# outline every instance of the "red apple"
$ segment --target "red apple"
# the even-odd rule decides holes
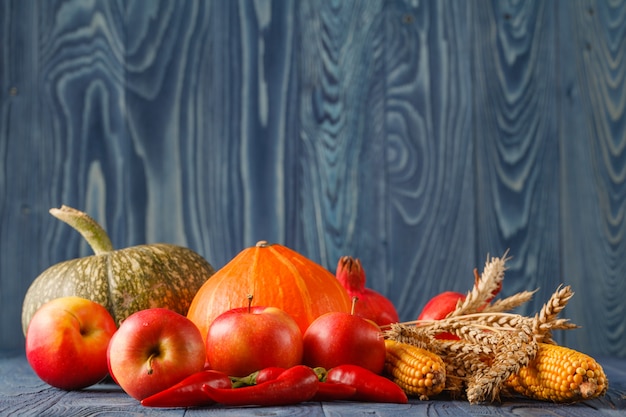
[[[449,314],[456,309],[457,304],[459,301],[464,302],[466,295],[458,292],[446,291],[435,296],[429,300],[418,317],[418,320],[440,320],[445,318]],[[434,336],[438,339],[457,340],[460,338],[459,337],[449,332],[443,332]]]
[[[303,363],[311,367],[321,367],[328,369],[341,365],[351,364],[360,366],[378,374],[382,373],[385,361],[386,347],[379,326],[372,321],[350,313],[340,312],[329,312],[319,317],[310,324],[303,336]]]
[[[122,322],[118,330],[112,338],[108,348],[108,366],[111,375],[124,391],[135,399],[140,400],[174,385],[190,375],[203,370],[206,354],[204,342],[199,330],[194,323],[182,315],[164,308],[151,308],[134,313]]]
[[[429,300],[418,317],[418,320],[438,320],[443,319],[450,313],[456,309],[457,302],[465,300],[466,295],[458,292],[448,291],[438,294]]]
[[[51,386],[67,390],[81,389],[94,384],[106,377],[108,373],[107,362],[107,346],[117,328],[113,318],[104,306],[87,299],[71,296],[51,300],[38,309],[32,318],[27,330],[25,350],[28,362],[39,377]]]
[[[210,325],[207,331],[206,345],[207,349],[207,360],[210,367],[234,377],[241,377],[268,367],[275,367],[288,368],[300,364],[302,359],[302,333],[296,321],[287,313],[283,310],[275,307],[257,306],[232,309],[219,315]]]

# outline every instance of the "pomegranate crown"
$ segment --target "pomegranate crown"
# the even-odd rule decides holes
[[[359,259],[348,256],[344,256],[339,259],[336,274],[336,276],[339,281],[346,290],[353,291],[362,291],[365,287],[366,279],[365,272]]]

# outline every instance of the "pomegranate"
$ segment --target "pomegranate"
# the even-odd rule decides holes
[[[355,315],[374,321],[377,325],[382,326],[399,322],[399,317],[394,305],[389,299],[374,290],[366,287],[366,275],[359,259],[348,256],[343,256],[339,260],[336,272],[336,276],[338,280],[348,293],[350,297],[357,297],[357,301],[353,311]]]

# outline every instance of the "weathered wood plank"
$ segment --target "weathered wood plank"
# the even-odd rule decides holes
[[[384,216],[387,264],[392,286],[390,292],[404,320],[414,320],[429,298],[439,292],[449,290],[468,291],[473,283],[472,269],[476,266],[474,259],[475,231],[474,224],[474,178],[471,108],[472,91],[470,46],[470,4],[464,3],[406,2],[387,2],[385,64],[386,77],[384,167],[386,175]]]
[[[240,62],[240,22],[235,2],[224,3],[222,8],[211,2],[187,2],[181,7],[168,3],[150,3],[150,13],[146,13],[146,5],[132,3],[126,10],[125,21],[128,27],[125,64],[126,78],[125,117],[128,125],[130,150],[133,160],[130,167],[140,199],[129,207],[134,220],[142,225],[138,237],[147,241],[167,241],[187,245],[201,253],[217,266],[221,266],[243,247],[244,214],[241,207],[248,188],[241,185],[243,174],[238,154],[241,143],[239,107],[247,102],[240,97],[241,77],[251,76],[242,73]]]
[[[113,197],[123,188],[126,174],[124,168],[125,150],[121,145],[125,139],[125,129],[122,112],[124,95],[123,36],[120,10],[111,2],[72,3],[52,1],[48,2],[35,2],[39,19],[34,36],[41,40],[38,46],[38,78],[40,82],[41,124],[45,135],[39,140],[50,144],[46,174],[49,180],[45,202],[48,208],[67,204],[86,210],[110,231],[115,245],[121,247],[126,236],[119,232],[129,227],[124,221],[119,221],[123,202]],[[76,233],[59,222],[55,222],[46,235],[45,245],[50,251],[50,261],[55,262],[93,253]]]
[[[140,33],[129,38],[142,40],[128,46],[132,53],[127,58],[127,111],[132,141],[137,144],[144,163],[150,165],[145,175],[148,196],[156,200],[146,202],[147,218],[146,230],[158,232],[157,236],[148,235],[147,240],[171,239],[176,229],[180,240],[203,254],[219,268],[245,247],[263,239],[283,242],[285,238],[286,199],[292,194],[285,181],[290,177],[291,142],[295,107],[292,102],[297,81],[293,51],[296,47],[293,22],[294,6],[291,2],[265,3],[235,2],[224,3],[188,2],[185,8],[168,8],[155,12],[164,21],[160,22],[142,12],[142,7],[129,11],[129,21],[143,20]],[[148,105],[161,114],[155,119],[153,112],[145,112]],[[146,80],[146,72],[159,74],[162,70],[167,72]],[[171,222],[165,230],[160,227],[165,222]],[[146,56],[153,57],[149,63],[144,63]]]
[[[361,257],[368,274],[368,284],[394,300],[404,320],[413,319],[430,295],[446,289],[465,291],[471,284],[473,267],[482,267],[487,253],[497,256],[510,249],[511,259],[504,294],[540,287],[540,291],[525,311],[533,314],[560,282],[571,284],[577,293],[564,315],[584,327],[561,337],[583,351],[626,355],[625,305],[620,300],[625,288],[624,187],[624,3],[603,1],[510,2],[316,1],[188,1],[176,6],[169,2],[58,1],[10,0],[0,3],[0,342],[0,349],[21,349],[23,342],[19,323],[21,300],[31,280],[52,263],[91,253],[78,234],[46,213],[49,208],[66,203],[88,211],[107,228],[116,247],[162,240],[195,248],[218,268],[258,239],[278,240],[333,270],[340,255]]]
[[[49,157],[54,146],[40,122],[40,116],[44,108],[40,99],[39,62],[39,39],[29,30],[38,26],[35,1],[22,1],[5,1],[0,3],[0,349],[14,350],[23,348],[23,340],[21,328],[21,301],[32,279],[49,264],[49,250],[46,239],[47,223],[41,219],[46,216],[48,193],[50,182],[50,169],[53,164]]]
[[[539,289],[534,299],[520,311],[534,315],[562,281],[560,260],[559,171],[560,157],[559,153],[555,76],[557,70],[554,2],[494,2],[474,9],[472,44],[474,91],[473,109],[476,181],[476,216],[477,238],[476,257],[483,257],[487,254],[502,255],[507,249],[511,258],[502,294],[507,295],[523,290]]]
[[[381,116],[379,112],[384,95],[380,82],[382,76],[381,35],[383,14],[381,1],[362,2],[358,1],[342,2],[313,1],[299,3],[298,17],[300,38],[299,63],[299,129],[295,151],[293,195],[297,217],[289,217],[287,224],[296,226],[291,239],[295,248],[334,271],[340,256],[347,255],[361,257],[373,283],[385,272],[373,258],[386,262],[380,250],[380,211],[384,206],[381,195],[384,177],[379,152],[381,148]]]
[[[626,305],[623,300],[626,292],[626,221],[626,190],[624,186],[626,175],[626,64],[626,3],[601,1],[562,2],[559,24],[562,32],[570,42],[563,42],[561,50],[561,91],[559,97],[561,105],[560,140],[563,153],[562,203],[563,227],[563,271],[566,281],[571,283],[577,294],[568,307],[568,316],[584,329],[567,334],[567,344],[600,354],[626,356]]]
[[[599,360],[610,380],[609,391],[605,397],[593,400],[571,404],[558,404],[515,398],[503,398],[501,403],[471,405],[463,399],[452,400],[444,395],[427,401],[410,400],[409,404],[391,404],[354,402],[318,403],[305,403],[293,406],[269,407],[232,407],[214,406],[195,409],[164,409],[143,407],[114,384],[99,384],[81,391],[67,392],[49,387],[35,376],[22,355],[11,358],[0,358],[0,415],[39,415],[43,416],[64,415],[91,415],[95,414],[127,416],[141,415],[156,416],[180,416],[223,415],[249,416],[268,415],[359,416],[377,415],[383,417],[410,416],[475,416],[479,415],[506,416],[531,415],[572,416],[614,416],[626,410],[626,378],[624,359],[607,358]]]

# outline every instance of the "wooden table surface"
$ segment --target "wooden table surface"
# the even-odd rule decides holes
[[[605,397],[598,399],[566,405],[520,399],[505,399],[498,404],[471,405],[465,401],[440,398],[424,401],[413,400],[405,405],[393,404],[341,402],[331,403],[305,403],[294,406],[229,408],[216,406],[196,409],[157,409],[143,407],[114,384],[99,384],[81,391],[67,392],[50,387],[37,378],[22,355],[0,358],[0,416],[91,416],[205,416],[209,415],[258,416],[304,415],[311,416],[412,416],[518,416],[522,415],[543,416],[626,416],[626,359],[598,358],[609,379],[609,390]]]

